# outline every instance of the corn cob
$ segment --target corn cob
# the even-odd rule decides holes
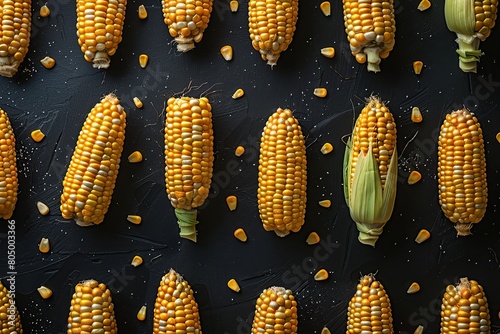
[[[485,40],[490,34],[496,20],[498,7],[498,0],[445,0],[444,10],[446,23],[449,30],[456,33],[457,37],[456,41],[458,45],[459,67],[465,72],[477,72],[477,63],[482,53],[479,49],[480,42]]]
[[[6,287],[0,282],[0,333],[17,334],[22,334],[23,331],[20,320],[20,316],[15,303],[12,303],[13,299],[12,299],[10,294]]]
[[[172,269],[161,279],[154,308],[153,331],[154,334],[164,334],[191,333],[202,334],[198,305],[194,297],[194,293],[187,281],[173,269]]]
[[[390,300],[382,284],[376,280],[374,276],[370,274],[361,278],[359,283],[356,288],[356,292],[349,303],[348,309],[347,334],[362,333],[379,333],[390,334],[394,333],[393,328],[393,323],[391,305]]]
[[[122,33],[125,16],[127,0],[95,0],[91,1],[83,0],[77,0],[77,5],[76,9],[77,13],[77,32],[78,42],[84,55],[85,60],[93,63],[93,68],[108,68],[110,64],[110,56],[114,55],[122,38]]]
[[[31,0],[22,1],[20,0],[2,0],[0,4],[0,75],[8,77],[14,76],[17,72],[19,66],[22,62],[27,54],[30,40],[31,22],[32,15],[31,10]]]
[[[0,108],[0,151],[2,155],[1,161],[2,163],[0,171],[0,216],[4,219],[8,219],[12,216],[17,200],[17,193],[18,187],[16,158],[15,143],[16,143],[14,133],[9,119],[7,113]]]
[[[109,334],[115,334],[118,332],[114,312],[114,305],[112,301],[110,290],[103,283],[99,283],[95,280],[91,279],[77,284],[75,288],[75,292],[72,297],[68,319],[67,334],[92,334],[96,333]]]
[[[212,108],[207,98],[191,98],[187,97],[177,98],[172,97],[167,101],[165,133],[165,160],[166,164],[165,173],[167,195],[175,211],[180,229],[180,236],[196,242],[197,207],[202,206],[208,195],[211,182],[214,157],[213,149]]]
[[[100,224],[103,220],[109,206],[119,169],[120,159],[124,143],[126,122],[126,114],[116,96],[109,94],[100,101],[89,113],[81,131],[70,164],[63,182],[63,192],[61,196],[61,204],[60,208],[63,218],[68,219],[73,218],[79,226],[88,226],[92,224]]]
[[[177,50],[181,52],[187,52],[195,47],[195,43],[199,43],[202,39],[205,30],[208,26],[212,10],[213,0],[162,0],[162,9],[165,23],[169,29],[169,34],[174,38],[177,43]]]
[[[293,334],[297,333],[298,327],[298,322],[297,303],[293,295],[291,290],[287,290],[282,287],[271,287],[266,289],[261,293],[256,302],[256,307],[251,334],[265,333],[274,333]]]
[[[290,231],[298,232],[304,223],[306,204],[307,170],[306,148],[304,138],[298,121],[292,114],[291,110],[278,108],[276,112],[270,116],[263,130],[260,147],[260,154],[258,171],[258,206],[263,226],[266,231],[274,231],[277,235],[282,237],[288,235]]]
[[[379,72],[381,59],[387,58],[393,49],[395,42],[395,34],[396,30],[393,0],[343,0],[343,12],[345,29],[350,46],[350,50],[360,64],[368,61],[367,71]]]
[[[373,96],[367,99],[367,104],[363,109],[355,124],[351,138],[348,140],[344,157],[344,195],[352,218],[356,223],[359,233],[358,239],[361,243],[374,246],[386,222],[390,219],[394,205],[396,193],[398,168],[397,164],[396,129],[394,118],[388,108],[377,98]]]
[[[276,65],[278,59],[282,51],[286,50],[292,41],[293,36],[296,29],[296,24],[298,16],[298,0],[268,0],[264,1],[250,0],[248,4],[249,8],[249,31],[252,44],[255,50],[259,51],[262,59],[272,66]]]
[[[472,280],[470,281],[466,278],[461,278],[460,282],[456,287],[452,285],[448,285],[445,292],[442,300],[441,313],[441,328],[440,333],[456,334],[467,333],[472,333],[491,334],[491,325],[487,299],[481,285],[476,281]]]
[[[459,236],[469,236],[473,224],[480,222],[485,214],[487,205],[487,183],[484,141],[481,127],[476,117],[465,108],[447,115],[442,127],[438,140],[438,167],[439,201],[444,215],[454,223]]]

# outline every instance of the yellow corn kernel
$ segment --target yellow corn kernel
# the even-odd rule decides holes
[[[227,205],[230,210],[230,211],[234,211],[236,209],[237,205],[237,197],[233,195],[231,195],[227,197],[226,200]]]
[[[238,292],[240,291],[240,287],[236,280],[235,279],[231,279],[227,282],[227,286],[232,290],[236,292]]]
[[[321,334],[331,334],[330,330],[326,327],[324,327],[321,332]]]
[[[45,136],[45,134],[39,129],[38,129],[31,132],[31,137],[35,142],[39,142],[43,140]]]
[[[40,61],[43,66],[48,69],[52,69],[55,65],[56,63],[54,59],[48,56],[46,56]]]
[[[321,54],[326,57],[329,58],[333,58],[335,54],[335,49],[332,47],[326,47],[321,49]]]
[[[318,97],[323,98],[327,96],[327,89],[325,88],[315,88],[313,94],[314,92],[314,95]]]
[[[231,0],[230,3],[230,8],[232,12],[237,12],[239,7],[239,2],[236,0]]]
[[[231,46],[229,45],[225,45],[227,46],[223,46],[220,50],[220,52],[223,57],[226,61],[228,61],[232,60],[233,56],[233,50]]]
[[[500,143],[500,132],[496,134],[496,138],[499,143]]]
[[[419,325],[414,332],[414,334],[423,334],[424,328],[422,325]]]
[[[245,150],[246,149],[242,146],[238,146],[235,151],[235,155],[239,157],[244,154]]]
[[[410,286],[407,291],[408,294],[412,294],[417,292],[420,291],[420,286],[417,282],[413,282]]]
[[[329,1],[325,1],[320,4],[320,8],[322,12],[325,16],[330,16],[331,14],[331,5]]]
[[[13,297],[0,280],[0,310],[2,310],[0,316],[0,329],[2,333],[17,334],[22,334],[23,330],[21,324],[19,312],[18,312],[15,301]]]
[[[306,242],[308,245],[312,245],[316,244],[320,242],[320,238],[318,234],[315,232],[311,232],[308,237],[307,236]]]
[[[140,309],[137,314],[137,319],[140,321],[144,321],[146,318],[147,307],[144,304]]]
[[[422,176],[419,171],[412,171],[409,176],[407,181],[409,185],[412,185],[416,183],[421,180]]]
[[[273,286],[264,290],[256,300],[254,321],[253,321],[251,333],[278,333],[297,334],[298,324],[297,302],[291,290],[287,290],[282,287]]]
[[[244,90],[240,88],[238,89],[233,93],[232,97],[233,99],[237,99],[243,96],[244,96]]]
[[[0,179],[0,217],[6,220],[12,216],[17,201],[18,179],[15,144],[16,144],[14,132],[9,119],[7,113],[0,108]]]
[[[133,100],[134,103],[137,108],[141,109],[143,107],[143,103],[138,97],[134,97]]]
[[[411,115],[411,119],[413,123],[418,123],[422,122],[423,118],[420,109],[417,107],[413,107],[412,110]]]
[[[39,15],[42,17],[48,17],[50,14],[50,10],[46,4],[40,7]]]
[[[358,53],[355,55],[355,59],[359,64],[363,64],[365,63],[367,59],[366,54],[362,53]]]
[[[242,228],[239,228],[234,231],[234,236],[239,240],[243,242],[246,242],[247,240],[247,236],[245,232]]]
[[[39,244],[39,251],[42,253],[48,253],[50,250],[50,243],[48,238],[42,238]]]
[[[428,0],[421,0],[417,8],[419,9],[417,10],[424,11],[430,8],[431,4],[432,3]]]
[[[39,213],[43,216],[44,216],[48,214],[50,210],[48,206],[45,204],[39,201],[36,203]]]
[[[320,202],[319,200],[319,205],[323,207],[328,208],[331,206],[331,201],[329,200],[321,200]]]
[[[322,154],[326,155],[327,154],[332,152],[333,151],[333,147],[331,143],[327,142],[325,143],[324,143],[320,150]]]
[[[137,163],[142,161],[143,159],[143,157],[140,151],[135,151],[129,155],[128,160],[131,163]]]
[[[42,287],[37,288],[37,290],[42,298],[45,299],[47,299],[51,297],[53,293],[52,290],[44,286],[40,286]]]
[[[139,57],[139,63],[141,68],[145,68],[147,66],[149,58],[147,54],[141,54]]]
[[[143,262],[143,260],[141,256],[136,255],[132,260],[131,265],[135,267],[136,267],[142,264]]]
[[[142,220],[141,216],[135,215],[128,215],[127,218],[128,221],[136,225],[141,224]]]
[[[430,232],[428,230],[424,229],[420,230],[415,240],[415,242],[417,242],[419,244],[423,243],[425,241],[430,238]]]
[[[138,15],[139,19],[141,19],[142,20],[147,18],[148,14],[146,9],[144,5],[142,3],[138,8]]]
[[[413,63],[413,67],[414,73],[418,75],[422,73],[421,72],[423,68],[423,62],[421,61],[414,61]]]
[[[317,281],[322,281],[327,279],[329,275],[327,271],[325,269],[321,269],[314,275],[314,279]]]

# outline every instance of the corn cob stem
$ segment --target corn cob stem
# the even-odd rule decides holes
[[[196,231],[196,225],[200,222],[196,220],[197,214],[197,209],[186,210],[177,208],[175,210],[175,214],[178,220],[178,224],[180,229],[179,235],[184,238],[188,239],[194,242],[198,241],[197,240]]]
[[[380,67],[379,65],[381,61],[380,55],[381,51],[381,48],[376,46],[371,46],[373,47],[365,47],[363,51],[367,56],[367,70],[373,72],[380,72]]]
[[[470,72],[477,73],[477,63],[480,57],[483,53],[479,49],[480,40],[478,38],[474,38],[471,43],[469,43],[460,38],[457,38],[456,41],[459,47],[460,48],[456,51],[459,56],[459,66],[462,71],[466,72]]]

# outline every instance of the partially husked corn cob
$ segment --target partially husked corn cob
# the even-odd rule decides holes
[[[350,50],[359,63],[363,63],[368,62],[367,71],[379,72],[381,59],[387,58],[393,49],[395,42],[395,34],[396,30],[393,0],[343,0],[343,12],[345,29],[350,46]]]
[[[15,303],[12,303],[11,295],[5,286],[0,282],[0,333],[17,334],[23,334],[23,330],[21,325],[20,316]]]
[[[12,215],[17,201],[18,179],[15,145],[16,142],[13,130],[9,119],[7,113],[0,108],[0,149],[1,157],[0,162],[2,163],[0,166],[0,217],[4,219],[9,219]]]
[[[100,283],[92,279],[77,284],[75,287],[75,292],[72,297],[68,319],[67,334],[92,334],[96,333],[111,334],[116,334],[118,331],[114,311],[114,305],[112,301],[111,292],[104,283]]]
[[[164,275],[160,282],[154,307],[153,334],[166,334],[189,333],[202,334],[198,305],[194,297],[194,293],[189,284],[185,279],[172,268],[168,273]]]
[[[213,0],[162,0],[162,9],[165,23],[169,29],[169,34],[174,38],[177,43],[177,50],[181,52],[186,52],[194,48],[196,43],[198,43],[202,40],[204,32],[207,29],[212,12]]]
[[[306,148],[304,138],[298,121],[293,115],[291,110],[278,108],[276,112],[270,116],[263,130],[260,147],[260,154],[258,172],[258,206],[263,226],[266,231],[273,231],[279,236],[287,236],[290,231],[298,232],[304,223],[306,204],[307,170]]]
[[[448,285],[444,294],[441,307],[441,328],[440,333],[454,334],[465,333],[470,333],[491,334],[491,325],[487,299],[481,285],[476,281],[465,278],[461,278],[458,286]]]
[[[77,32],[78,42],[84,55],[85,60],[93,63],[93,68],[108,68],[110,64],[110,57],[116,53],[119,44],[122,40],[122,33],[125,17],[127,0],[95,0],[91,1],[85,0],[77,0],[77,5],[76,9],[77,13]]]
[[[352,218],[356,223],[359,233],[358,240],[362,243],[374,246],[380,235],[386,222],[390,219],[394,206],[397,184],[398,171],[396,141],[396,125],[393,116],[387,107],[377,98],[372,96],[368,100],[357,120],[351,137],[348,141],[344,157],[344,194]]]
[[[110,93],[100,101],[89,113],[79,135],[75,149],[63,183],[63,192],[61,196],[61,204],[60,208],[63,218],[68,219],[73,218],[79,226],[87,226],[101,223],[108,209],[118,173],[125,135],[126,119],[126,114],[117,97]]]
[[[454,223],[459,236],[469,236],[473,224],[480,222],[486,213],[488,188],[487,183],[485,152],[483,135],[481,127],[476,117],[465,108],[446,115],[438,140],[438,167],[439,201],[445,216]]]
[[[197,207],[201,206],[208,196],[211,183],[214,157],[213,146],[214,139],[212,125],[212,108],[207,97],[197,98],[184,97],[178,98],[172,98],[167,101],[165,131],[165,174],[167,195],[175,211],[180,229],[180,236],[196,242]]]
[[[298,320],[297,303],[291,291],[281,287],[271,287],[264,290],[257,299],[254,319],[251,332],[252,334],[267,333],[271,333],[296,334],[298,330]]]
[[[17,73],[19,65],[21,64],[27,54],[30,40],[31,24],[32,15],[31,10],[31,0],[4,0],[0,2],[0,75],[7,77],[12,77]]]
[[[347,334],[364,333],[379,333],[390,334],[394,333],[392,313],[390,299],[383,286],[380,282],[376,280],[372,274],[363,276],[357,285],[355,294],[349,303],[348,307]]]
[[[456,41],[458,45],[459,67],[465,72],[476,72],[480,56],[483,54],[479,49],[480,42],[486,40],[490,34],[497,18],[498,0],[445,0],[444,9],[446,23],[449,30],[456,33],[457,37]]]
[[[276,65],[281,53],[286,50],[292,41],[296,26],[298,15],[298,0],[249,0],[248,4],[249,26],[250,39],[255,50],[259,51],[262,59],[268,62],[266,63],[272,66]]]

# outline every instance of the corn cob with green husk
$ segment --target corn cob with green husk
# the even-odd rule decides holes
[[[194,293],[187,281],[172,268],[168,273],[164,275],[160,282],[154,307],[153,334],[166,334],[187,333],[202,334],[198,305],[194,297]]]
[[[20,316],[15,303],[12,303],[11,295],[5,286],[0,281],[0,333],[17,334],[22,334],[23,331],[20,320]]]
[[[258,172],[258,179],[259,185],[257,194],[259,211],[263,226],[266,231],[274,231],[277,235],[282,237],[288,235],[290,231],[298,232],[304,223],[306,203],[307,171],[306,148],[300,125],[289,109],[284,110],[280,108],[270,116],[263,131],[260,147],[260,154]]]
[[[472,280],[470,281],[466,278],[461,278],[460,282],[457,286],[449,285],[447,287],[442,300],[441,313],[441,328],[440,333],[455,334],[467,334],[472,333],[487,334],[491,334],[491,325],[487,299],[481,285],[476,281]]]
[[[439,200],[442,210],[446,217],[454,223],[459,236],[469,236],[473,224],[480,222],[485,215],[487,204],[487,185],[485,151],[482,130],[476,117],[465,108],[446,115],[438,140],[438,168]]]
[[[350,46],[350,50],[355,57],[357,62],[362,63],[368,62],[367,71],[379,72],[381,59],[387,58],[393,49],[395,42],[395,32],[396,30],[393,0],[343,0],[343,9],[345,29]]]
[[[458,45],[459,67],[465,72],[477,72],[477,63],[482,53],[479,49],[480,42],[485,40],[490,34],[495,22],[497,16],[498,0],[445,0],[444,9],[446,23],[449,30],[456,33],[457,37],[456,41]]]
[[[394,206],[396,194],[398,168],[396,142],[396,126],[393,116],[387,107],[377,97],[370,97],[358,118],[356,122],[350,139],[348,140],[344,157],[344,195],[352,218],[356,223],[359,233],[358,239],[361,243],[374,246],[386,222],[390,219]]]
[[[27,54],[30,41],[31,21],[32,16],[31,9],[31,0],[24,1],[18,0],[4,0],[0,2],[0,75],[8,77],[14,76],[17,72],[19,66],[22,62]]]
[[[298,320],[297,303],[293,295],[291,290],[287,290],[282,287],[271,287],[266,289],[261,293],[256,302],[255,316],[253,321],[251,334],[268,333],[296,334],[298,330]]]
[[[172,97],[167,101],[165,127],[165,174],[167,195],[175,211],[180,229],[180,236],[196,242],[197,207],[201,206],[208,196],[211,183],[214,157],[213,149],[212,108],[207,98],[191,98],[187,97],[177,98]]]
[[[2,163],[0,169],[0,216],[4,219],[8,219],[12,216],[17,200],[18,181],[15,145],[16,142],[13,130],[9,119],[7,113],[0,108],[0,149],[1,157],[0,162]]]

